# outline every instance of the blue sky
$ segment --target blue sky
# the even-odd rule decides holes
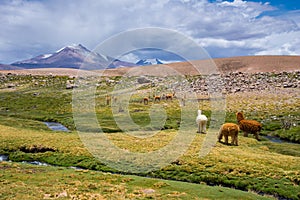
[[[261,2],[263,3],[270,2],[270,4],[277,7],[278,8],[282,10],[295,10],[300,9],[300,5],[299,1],[295,0],[272,0],[268,1],[264,0],[263,1],[259,0],[252,0],[255,2]]]
[[[176,31],[190,38],[206,50],[212,58],[223,57],[257,55],[300,55],[300,2],[296,0],[236,0],[232,1],[210,0],[146,0],[142,1],[128,0],[113,0],[109,1],[99,0],[40,0],[0,0],[0,63],[8,64],[13,62],[30,58],[41,54],[54,52],[64,46],[80,43],[88,48],[93,49],[102,42],[115,35],[130,30],[151,27],[165,28]],[[126,57],[127,61],[134,61],[145,55],[151,57],[150,53],[131,51]],[[171,40],[165,36],[160,35],[160,41]],[[178,47],[185,47],[183,42],[177,41]],[[120,41],[115,48],[123,45]],[[153,57],[157,56],[157,52],[153,52]],[[137,47],[142,45],[136,43]]]
[[[300,9],[300,4],[298,0],[251,0],[251,2],[264,3],[262,4],[268,3],[273,6],[274,6],[283,11],[291,10],[295,10]],[[221,2],[223,1],[215,0],[210,0],[209,2]],[[228,2],[234,2],[234,0],[228,0]]]

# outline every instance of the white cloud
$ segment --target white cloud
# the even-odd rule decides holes
[[[300,36],[300,31],[294,31],[292,32],[287,32],[276,34],[271,35],[265,38],[256,41],[259,45],[260,43],[261,50],[256,52],[255,54],[258,55],[300,55],[300,41],[299,34]]]
[[[275,9],[271,4],[239,0],[230,1],[218,1],[211,3],[206,0],[155,0],[151,1],[117,0],[109,1],[89,0],[85,1],[77,0],[51,0],[47,1],[5,0],[0,2],[0,63],[6,63],[29,58],[38,54],[50,53],[66,45],[74,43],[80,43],[92,49],[99,43],[113,35],[130,29],[147,27],[152,26],[173,29],[193,38],[206,48],[213,49],[212,56],[218,56],[223,49],[234,48],[233,54],[229,50],[227,56],[232,56],[238,52],[245,54],[280,53],[299,53],[299,43],[296,38],[299,38],[300,11],[295,11],[277,16],[264,14]],[[287,37],[283,42],[281,36]]]

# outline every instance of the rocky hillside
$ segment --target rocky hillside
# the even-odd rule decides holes
[[[300,56],[250,56],[246,57],[225,58],[212,60],[204,60],[188,62],[176,63],[165,65],[157,65],[126,68],[110,69],[99,71],[90,71],[71,69],[55,69],[51,68],[43,69],[11,70],[6,70],[0,71],[0,83],[9,78],[11,74],[26,75],[64,75],[72,77],[90,75],[95,73],[99,73],[107,79],[114,79],[115,76],[131,76],[142,77],[142,79],[136,79],[134,84],[151,84],[164,86],[172,84],[171,82],[163,83],[168,75],[183,75],[189,78],[182,81],[174,81],[178,83],[167,88],[176,90],[180,92],[195,92],[199,94],[207,94],[213,91],[225,93],[248,92],[254,91],[271,90],[282,88],[300,88]],[[139,82],[136,80],[143,80],[145,81]],[[7,85],[7,87],[12,87],[12,85]]]
[[[194,92],[203,95],[207,95],[212,92],[219,92],[225,94],[241,92],[253,92],[266,90],[271,91],[275,91],[276,89],[291,88],[300,89],[300,71],[294,71],[292,72],[262,72],[254,73],[236,72],[232,72],[221,74],[204,75],[192,76],[188,76],[182,79],[172,79],[168,80],[168,78],[164,79],[162,77],[154,76],[141,76],[136,79],[132,79],[133,83],[130,84],[146,85],[148,84],[157,88],[168,85],[169,90],[173,90],[179,93]],[[1,88],[13,88],[23,85],[17,81],[16,75],[11,73],[3,74],[0,73],[0,78]],[[104,76],[103,79],[110,83],[118,84],[114,77],[109,78]],[[69,82],[73,82],[74,76],[70,76],[66,84],[66,89],[68,89]],[[29,79],[35,82],[34,75],[18,75],[21,76],[29,76]],[[47,76],[45,76],[45,79],[40,79],[47,83]],[[51,77],[54,75],[47,75]]]
[[[232,72],[224,74],[218,75],[211,75],[207,77],[200,77],[193,80],[190,86],[190,91],[196,92],[202,94],[206,94],[210,91],[219,91],[225,93],[247,92],[267,90],[273,90],[281,88],[300,88],[300,71],[296,71],[292,72],[262,72],[254,73]]]

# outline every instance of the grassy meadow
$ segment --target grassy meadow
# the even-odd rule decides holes
[[[300,123],[300,106],[299,89],[291,88],[282,88],[272,91],[266,91],[230,94],[226,95],[225,122],[236,122],[235,113],[242,110],[247,118],[258,120],[263,124],[263,130],[260,136],[262,140],[257,142],[251,135],[247,138],[243,137],[241,132],[239,139],[239,146],[230,146],[220,143],[216,143],[207,156],[200,157],[199,153],[207,135],[201,134],[196,134],[186,152],[168,165],[155,171],[134,173],[118,171],[93,156],[82,141],[75,129],[72,106],[72,90],[66,89],[66,84],[70,77],[59,76],[20,76],[10,75],[8,79],[3,79],[0,85],[0,154],[9,155],[9,159],[15,162],[0,162],[0,171],[1,199],[108,199],[261,199],[300,199]],[[138,90],[138,94],[131,97],[127,113],[118,107],[114,108],[106,105],[106,94],[112,91],[115,85],[102,78],[96,88],[95,109],[96,116],[104,134],[116,146],[126,151],[139,153],[152,152],[164,147],[177,136],[182,113],[179,100],[155,102],[150,101],[148,105],[141,104],[141,98],[148,93],[150,86],[144,83]],[[132,119],[142,130],[139,137],[126,134],[115,121],[113,117],[121,117],[128,113]],[[151,121],[149,115],[154,104],[165,109],[166,118],[164,123],[157,126],[148,126]],[[51,131],[43,122],[59,122],[68,128],[70,132]],[[193,113],[187,123],[191,124],[191,128],[182,130],[185,135],[193,134],[198,130],[195,123],[196,111]],[[211,120],[211,101],[201,101],[199,107]],[[264,134],[278,137],[287,142],[275,143],[263,138]],[[46,163],[52,166],[32,166],[21,161],[38,161]],[[87,120],[85,129],[92,133],[98,130]],[[147,137],[148,132],[161,130],[151,137]],[[135,127],[128,127],[129,132],[140,131]],[[88,110],[79,110],[84,114]],[[11,83],[15,87],[7,87]],[[116,82],[120,77],[114,77]],[[74,169],[69,167],[78,167]]]

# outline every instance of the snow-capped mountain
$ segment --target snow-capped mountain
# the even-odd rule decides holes
[[[140,66],[155,65],[160,64],[164,64],[162,61],[156,58],[152,59],[142,59],[136,62],[136,64]]]
[[[15,62],[10,65],[26,68],[58,68],[93,69],[97,69],[114,68],[128,66],[135,66],[135,64],[127,62],[121,61],[117,59],[104,55],[98,53],[92,52],[82,45],[81,44],[77,45],[72,45],[64,47],[60,49],[53,53],[47,54],[43,54],[33,58],[26,60]]]

